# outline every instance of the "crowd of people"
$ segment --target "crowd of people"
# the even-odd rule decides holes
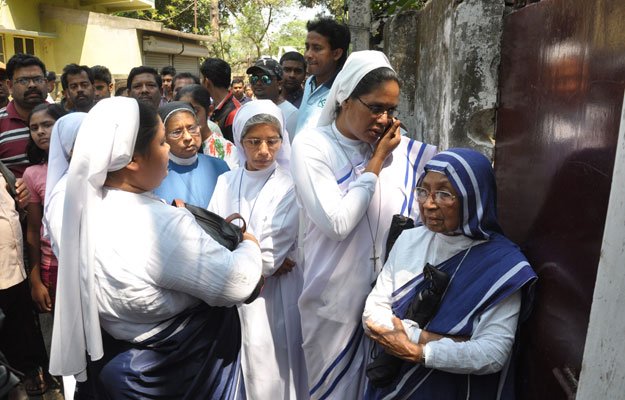
[[[34,55],[16,54],[0,71],[0,162],[0,319],[0,397],[23,389],[31,396],[65,384],[65,396],[80,399],[449,399],[514,397],[514,345],[519,323],[527,316],[529,293],[536,276],[518,248],[505,237],[497,221],[494,174],[489,159],[471,149],[439,149],[409,137],[397,116],[401,81],[382,51],[349,52],[349,27],[326,17],[307,22],[306,53],[286,52],[279,61],[262,57],[246,70],[248,82],[233,78],[227,61],[208,57],[200,66],[201,77],[169,67],[136,66],[129,72],[125,87],[115,87],[107,67],[67,64],[60,78],[64,96],[58,105],[48,95],[56,79]],[[237,248],[226,248],[205,230],[179,201],[205,209],[225,218],[237,213],[246,223]]]

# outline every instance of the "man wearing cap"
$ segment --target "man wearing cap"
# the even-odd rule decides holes
[[[21,177],[25,169],[30,165],[26,153],[26,148],[30,134],[27,124],[28,114],[38,104],[44,103],[48,92],[47,83],[45,75],[46,71],[44,63],[35,56],[19,53],[10,58],[6,66],[7,84],[13,98],[6,107],[0,110],[0,159],[17,177]]]
[[[247,69],[246,73],[249,75],[249,80],[253,88],[254,94],[257,99],[268,99],[274,102],[281,110],[283,114],[286,128],[289,133],[294,132],[297,122],[297,108],[289,102],[285,100],[281,93],[283,71],[281,66],[277,61],[270,58],[261,58],[255,62],[253,66]]]

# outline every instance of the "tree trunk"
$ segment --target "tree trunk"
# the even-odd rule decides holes
[[[349,5],[348,23],[351,31],[351,47],[352,51],[368,50],[370,47],[371,8],[370,1],[350,0]]]
[[[218,48],[219,52],[218,56],[223,59],[223,48],[221,40],[221,36],[219,24],[219,0],[210,0],[210,12],[211,30],[211,34],[213,41],[213,49]]]

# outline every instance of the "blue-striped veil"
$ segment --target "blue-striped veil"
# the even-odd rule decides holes
[[[503,233],[497,221],[496,202],[496,187],[494,175],[490,162],[485,156],[474,150],[463,148],[451,148],[436,155],[425,165],[424,172],[416,185],[420,186],[428,171],[435,171],[445,174],[457,192],[461,202],[460,212],[461,230],[464,235],[477,240],[489,239],[493,233]]]

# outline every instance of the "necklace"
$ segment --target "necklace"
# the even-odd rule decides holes
[[[258,199],[263,189],[267,183],[275,173],[277,167],[272,170],[272,171],[267,177],[260,188],[253,203],[251,208],[250,213],[247,219],[247,223],[251,225],[251,220],[254,209]],[[241,174],[238,189],[238,196],[239,214],[241,214],[241,193],[243,177],[245,173],[245,167],[241,167]]]
[[[365,216],[372,244],[372,256],[368,259],[372,261],[374,284],[377,277],[377,263],[380,258],[377,254],[377,250],[376,245],[379,227],[381,208],[381,186],[379,176],[376,182],[376,189],[373,193],[379,192],[377,219],[375,229],[375,234],[372,228],[368,212],[368,207]],[[352,173],[355,173],[355,167],[339,140],[336,134],[334,125],[333,123],[331,130],[337,144],[348,161],[352,169]],[[374,197],[372,201],[376,198]]]

